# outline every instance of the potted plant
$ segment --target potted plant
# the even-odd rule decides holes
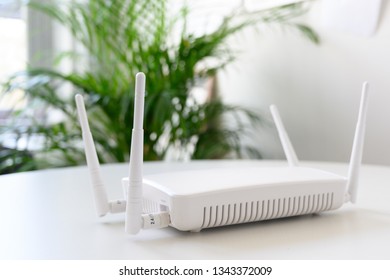
[[[318,41],[317,35],[307,26],[289,21],[306,10],[302,3],[284,5],[256,12],[236,11],[225,17],[214,31],[201,35],[196,35],[187,31],[188,10],[185,6],[173,17],[167,14],[167,1],[156,0],[122,1],[90,0],[65,3],[30,1],[29,6],[44,13],[64,25],[85,49],[87,54],[82,61],[87,61],[86,70],[67,73],[51,69],[31,68],[13,75],[4,85],[3,95],[11,94],[16,90],[22,90],[30,105],[23,110],[14,110],[12,120],[2,127],[0,141],[13,136],[28,143],[23,149],[12,149],[14,157],[10,157],[10,150],[0,155],[0,171],[14,164],[13,159],[21,161],[21,170],[74,165],[84,162],[79,128],[73,98],[75,93],[83,93],[91,121],[91,128],[101,163],[128,161],[133,110],[134,78],[137,72],[142,71],[147,75],[145,114],[145,141],[144,154],[145,160],[160,160],[166,158],[169,151],[180,151],[175,157],[192,159],[209,158],[240,157],[243,153],[255,157],[259,157],[258,151],[252,147],[241,145],[240,135],[249,133],[261,119],[259,115],[247,109],[236,106],[227,105],[211,90],[207,100],[199,101],[191,90],[200,79],[212,80],[217,72],[234,60],[234,53],[226,43],[227,38],[247,27],[263,22],[277,22],[297,29],[314,42]],[[224,125],[225,115],[231,115],[235,123],[234,128]],[[61,117],[54,122],[44,112],[57,112]],[[61,90],[65,84],[71,85],[71,92],[65,93]],[[70,55],[74,58],[81,55],[73,52],[62,56],[63,59]],[[173,29],[178,34],[177,38],[172,38]],[[204,63],[212,60],[212,64]]]

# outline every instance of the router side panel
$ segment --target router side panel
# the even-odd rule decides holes
[[[204,204],[201,197],[187,196],[181,196],[177,197],[172,197],[170,205],[172,206],[170,208],[171,226],[183,231],[197,231],[203,228],[203,224],[205,219],[203,211]]]
[[[191,230],[243,223],[316,213],[336,209],[343,205],[346,188],[346,183],[343,179],[339,181],[316,183],[314,185],[309,183],[296,185],[278,185],[264,186],[248,189],[236,189],[222,192],[218,192],[188,196],[176,196],[172,197],[170,205],[170,210],[172,226],[183,231]]]
[[[202,210],[202,205],[199,201],[200,197],[186,196],[177,197],[171,196],[164,192],[147,184],[144,184],[144,193],[143,208],[145,213],[151,213],[161,211],[169,211],[171,221],[170,226],[183,231],[196,230],[201,230],[204,219],[203,215],[199,215]]]

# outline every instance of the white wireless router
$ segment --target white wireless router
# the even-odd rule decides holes
[[[299,166],[297,157],[275,106],[270,107],[289,165],[285,167],[240,167],[239,160],[235,168],[210,168],[203,170],[181,171],[142,176],[143,158],[143,117],[145,78],[144,73],[138,73],[136,77],[134,123],[132,134],[129,174],[129,178],[123,178],[122,183],[125,195],[125,200],[109,201],[99,172],[99,164],[88,122],[82,96],[77,94],[76,100],[83,136],[87,161],[89,168],[97,214],[103,216],[108,213],[126,212],[125,231],[134,235],[142,228],[160,228],[170,226],[182,231],[198,231],[207,228],[308,214],[337,209],[347,201],[356,202],[359,169],[362,155],[367,107],[367,95],[368,83],[364,82],[357,126],[354,140],[348,177],[344,177],[321,170]]]

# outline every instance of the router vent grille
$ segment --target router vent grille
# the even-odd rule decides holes
[[[251,222],[278,218],[301,215],[325,211],[331,209],[333,204],[334,194],[333,192],[331,193],[326,193],[303,196],[282,198],[276,199],[245,202],[204,207],[203,221],[202,228],[214,227],[234,224]]]
[[[160,210],[160,205],[157,203],[153,201],[147,199],[143,199],[143,204],[142,202],[143,209],[143,213],[152,213],[159,212]]]

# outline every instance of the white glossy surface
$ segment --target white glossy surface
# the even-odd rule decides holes
[[[170,172],[146,176],[146,182],[150,182],[151,185],[158,185],[158,188],[163,190],[172,195],[188,195],[211,192],[222,191],[229,189],[258,187],[259,185],[264,188],[273,185],[284,185],[306,183],[315,181],[322,182],[345,182],[345,178],[334,174],[311,168],[298,167],[292,168],[287,166],[284,168],[279,168],[265,167],[261,168],[244,166],[244,168],[238,165],[227,168],[209,168],[201,170],[184,171],[176,172]]]
[[[113,215],[98,219],[95,215],[87,169],[82,167],[40,171],[0,176],[0,259],[390,259],[390,168],[379,166],[362,166],[361,171],[361,181],[357,205],[346,204],[341,209],[317,215],[312,215],[204,230],[199,233],[180,232],[171,228],[156,230],[142,231],[138,236],[130,236],[124,233],[124,214]],[[109,199],[122,198],[121,178],[127,175],[128,164],[104,165],[102,169],[103,179],[107,182]],[[171,170],[209,167],[211,162],[194,162],[189,164],[177,163],[146,163],[144,170],[146,174],[151,174]],[[345,176],[347,172],[347,165],[328,163],[302,163],[302,166],[321,168]],[[286,162],[247,161],[248,166],[269,166],[286,165]],[[220,166],[232,166],[233,162],[221,161]]]

